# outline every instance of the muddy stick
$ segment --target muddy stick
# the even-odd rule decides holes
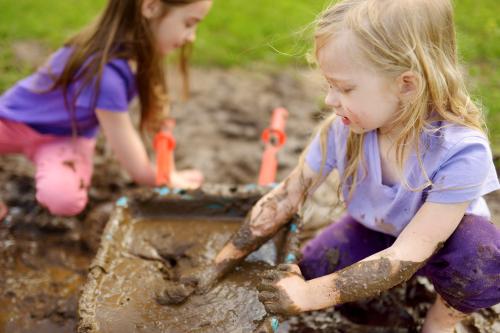
[[[300,249],[300,244],[298,235],[302,227],[303,222],[301,217],[299,215],[295,214],[292,218],[289,224],[287,224],[288,230],[282,253],[281,264],[296,264],[300,259],[301,254]],[[271,315],[268,314],[262,322],[254,332],[255,333],[273,333],[278,331],[279,325],[285,319],[283,316]]]

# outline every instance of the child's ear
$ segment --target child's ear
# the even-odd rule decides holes
[[[159,16],[161,12],[161,8],[160,6],[161,4],[159,0],[143,0],[141,8],[142,15],[147,19],[151,19]]]
[[[401,74],[398,78],[398,85],[400,97],[405,99],[410,98],[415,94],[417,93],[418,85],[418,79],[417,75],[413,72],[412,71],[408,71]]]

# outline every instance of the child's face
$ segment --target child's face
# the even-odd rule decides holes
[[[186,5],[174,7],[168,11],[166,15],[157,20],[153,20],[152,28],[158,44],[159,49],[163,55],[167,55],[174,50],[181,47],[186,44],[194,41],[196,37],[196,30],[199,22],[205,18],[209,11],[212,5],[212,0],[201,0]]]
[[[329,85],[328,92],[324,102],[332,108],[336,114],[342,117],[343,123],[356,133],[362,133],[377,129],[384,131],[390,128],[383,128],[391,123],[399,108],[399,101],[398,86],[395,79],[388,78],[375,71],[361,56],[360,51],[356,48],[354,36],[349,32],[343,32],[334,38],[330,38],[326,44],[318,52],[319,65]]]

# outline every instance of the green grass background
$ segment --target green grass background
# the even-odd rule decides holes
[[[310,46],[310,33],[301,33],[329,1],[323,0],[215,0],[213,10],[200,27],[193,61],[197,65],[226,67],[235,66],[248,66],[258,63],[271,68],[279,68],[285,66],[299,66],[305,64],[304,56]],[[13,43],[21,41],[37,41],[51,50],[57,48],[69,36],[76,32],[93,18],[104,6],[106,0],[0,0],[0,91],[5,90],[17,80],[26,75],[32,70],[15,59],[12,49]],[[491,140],[495,150],[500,153],[500,0],[456,0],[455,5],[456,19],[460,53],[469,74],[469,85],[474,97],[482,102],[487,109]]]

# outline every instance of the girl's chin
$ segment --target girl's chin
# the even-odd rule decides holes
[[[354,124],[351,124],[349,127],[351,131],[357,134],[362,134],[367,132],[370,130],[361,127]]]
[[[173,45],[168,45],[170,46],[161,46],[159,50],[162,56],[166,56],[169,55],[174,52],[177,48],[177,47]]]

